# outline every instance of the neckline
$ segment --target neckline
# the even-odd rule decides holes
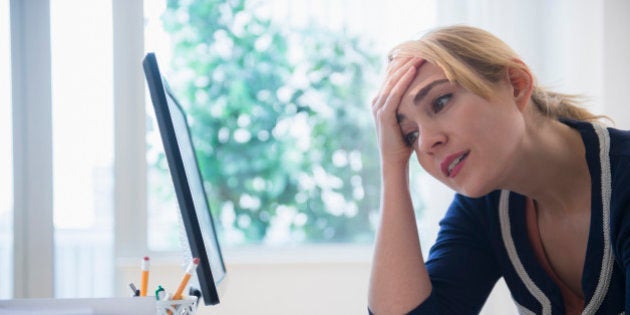
[[[579,131],[585,144],[587,163],[591,173],[592,189],[591,208],[597,211],[591,211],[591,223],[584,270],[582,276],[583,280],[586,276],[596,281],[583,282],[583,289],[585,304],[583,314],[592,314],[599,308],[607,293],[614,263],[610,241],[610,207],[611,179],[609,154],[610,146],[610,139],[607,129],[601,125],[578,122],[566,123]],[[560,289],[546,273],[536,259],[525,229],[525,197],[516,193],[505,190],[500,193],[499,204],[499,215],[502,239],[509,259],[517,276],[532,296],[541,304],[542,314],[551,314],[552,305],[563,305]]]
[[[526,228],[533,255],[536,260],[544,271],[556,285],[563,299],[563,303],[565,307],[565,314],[580,314],[584,307],[584,298],[570,288],[557,274],[551,265],[543,246],[539,228],[537,221],[537,212],[535,202],[530,198],[526,197],[525,214],[526,220]],[[583,282],[586,267],[586,263],[582,269],[580,281]],[[586,243],[590,243],[590,239]]]

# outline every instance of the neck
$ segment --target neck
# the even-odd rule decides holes
[[[590,209],[590,196],[591,182],[590,175],[586,161],[584,144],[578,131],[556,120],[532,117],[527,124],[527,135],[515,159],[514,169],[507,173],[512,174],[506,181],[505,188],[534,199],[541,208],[553,215],[568,215],[584,209]]]

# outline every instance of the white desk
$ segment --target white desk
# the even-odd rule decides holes
[[[113,315],[144,314],[151,315],[156,314],[156,301],[155,297],[128,297],[126,298],[89,298],[67,299],[22,299],[0,300],[0,315],[62,315]]]

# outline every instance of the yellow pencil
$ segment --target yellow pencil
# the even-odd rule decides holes
[[[141,283],[140,296],[144,296],[143,297],[147,295],[148,286],[149,272],[149,257],[145,256],[142,262],[141,267],[141,272],[142,270],[141,277]]]
[[[187,268],[185,273],[174,295],[173,296],[173,300],[177,300],[182,299],[182,294],[194,270],[195,270],[199,263],[199,258],[194,258]]]

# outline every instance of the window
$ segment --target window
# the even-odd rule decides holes
[[[363,5],[357,1],[215,1],[197,0],[188,2],[170,2],[147,10],[147,47],[157,53],[174,90],[189,116],[192,134],[211,206],[219,222],[220,235],[226,245],[257,244],[282,245],[300,243],[343,243],[370,244],[374,235],[380,194],[378,155],[368,103],[377,86],[379,73],[388,50],[410,34],[394,30],[407,29],[416,31],[432,26],[435,16],[433,0],[414,4],[422,9],[412,16],[400,17],[397,3]],[[175,249],[178,229],[171,184],[158,133],[152,123],[148,132],[149,247],[153,249]],[[390,22],[384,25],[371,23],[376,19]],[[173,46],[158,46],[166,41]]]
[[[123,172],[115,184],[127,194],[117,200],[116,255],[112,255],[113,151],[125,157],[115,164],[126,163],[125,171],[139,169],[144,176],[144,113],[133,113],[133,119],[127,120],[133,110],[126,105],[143,103],[136,98],[145,86],[140,63],[142,36],[141,1],[75,1],[0,1],[0,91],[0,298],[48,296],[68,297],[126,295],[124,273],[112,267],[129,262],[134,277],[137,259],[147,251],[146,233],[150,249],[160,251],[178,249],[176,204],[168,192],[170,180],[160,161],[159,140],[149,127],[147,160],[153,167],[149,179]],[[285,176],[307,187],[319,187],[320,197],[327,189],[330,204],[356,199],[353,188],[341,199],[337,195],[338,179],[308,185],[310,179],[339,177],[358,160],[348,144],[319,157],[311,155],[318,150],[303,150],[307,145],[318,146],[317,137],[294,137],[321,130],[310,124],[311,114],[325,114],[332,102],[315,102],[330,93],[348,93],[335,88],[335,82],[347,82],[348,66],[359,51],[375,58],[374,63],[363,64],[366,83],[375,84],[369,76],[383,70],[382,60],[389,47],[437,23],[466,23],[483,26],[507,39],[541,75],[541,82],[557,86],[559,77],[583,81],[589,95],[606,95],[605,102],[594,99],[593,104],[606,104],[604,113],[622,112],[623,96],[616,88],[625,84],[612,73],[625,73],[616,53],[627,37],[611,12],[625,12],[620,5],[603,5],[595,0],[567,10],[566,6],[495,1],[439,1],[287,0],[251,1],[227,0],[214,10],[202,5],[207,2],[190,0],[185,5],[197,5],[194,10],[168,8],[170,22],[160,19],[167,6],[166,1],[147,1],[147,49],[157,51],[165,70],[188,109],[202,155],[214,148],[203,143],[205,134],[219,134],[220,145],[250,143],[277,136],[272,132],[255,132],[259,113],[234,115],[206,133],[201,121],[224,113],[227,100],[202,90],[209,80],[223,84],[232,80],[226,75],[255,73],[261,76],[272,63],[263,58],[279,58],[281,76],[296,73],[293,89],[283,89],[287,82],[270,80],[277,88],[266,92],[257,85],[253,99],[267,102],[296,96],[296,91],[325,78],[330,81],[314,90],[324,93],[300,95],[308,100],[284,103],[282,121],[285,139],[291,140],[300,154],[285,154],[288,159],[325,158],[331,168],[314,169],[305,176]],[[370,243],[355,233],[339,233],[341,225],[317,230],[321,238],[313,238],[299,228],[312,225],[314,217],[302,212],[303,207],[278,206],[272,215],[261,210],[264,199],[253,194],[234,199],[212,196],[213,208],[221,213],[224,238],[234,244],[250,243],[283,244],[296,240],[303,242],[352,241]],[[436,193],[434,180],[421,175],[414,179],[423,203],[415,203],[421,207],[420,227],[425,256],[434,237],[423,234],[436,227],[451,193],[446,190]],[[209,29],[213,45],[195,45],[193,51],[169,44],[196,40],[193,25],[200,14],[220,14],[221,24]],[[267,175],[246,178],[228,177],[227,184],[272,192],[282,182]],[[124,142],[122,151],[113,149],[112,68],[119,70],[114,89],[129,93],[116,115],[117,145]],[[53,222],[47,218],[54,203],[55,253],[32,262],[39,248],[48,248],[49,233],[38,228]],[[211,72],[204,55],[224,56],[248,46],[252,54],[239,52],[246,69],[229,59]],[[48,62],[53,59],[53,114],[42,110],[50,100],[46,92],[33,103],[21,94],[36,95],[44,87],[48,93]],[[340,51],[326,52],[331,47],[342,49],[342,59],[321,58],[321,70],[334,64],[338,72],[311,71],[314,64],[308,53],[321,51],[323,56],[333,56]],[[364,198],[378,194],[366,188],[370,181],[342,178],[343,188],[364,187],[355,194]],[[54,121],[54,180],[49,173],[50,156],[35,159],[50,146],[48,122]],[[332,43],[325,33],[338,32],[344,39],[358,39],[357,46],[331,45],[314,46],[316,42]],[[150,183],[149,229],[146,225],[144,201],[138,203],[136,196],[144,196],[145,180]],[[242,84],[231,87],[229,103],[239,105],[240,89],[253,88]],[[112,26],[119,26],[116,34],[117,61],[112,65]],[[17,75],[11,79],[11,48],[19,61]],[[46,34],[52,34],[52,54],[34,49],[48,44]],[[57,266],[55,291],[49,288],[53,262]],[[339,216],[365,211],[364,207],[347,207]],[[83,159],[69,171],[66,163],[79,154]],[[264,229],[247,229],[265,218],[270,224]],[[567,22],[563,28],[547,28],[559,18]],[[250,41],[240,42],[229,34],[248,34]],[[52,12],[52,29],[39,13]],[[585,12],[592,13],[593,23],[580,23]],[[13,258],[30,260],[31,264],[13,266]],[[9,32],[17,32],[18,44],[11,47]],[[592,45],[583,50],[584,43],[598,43],[606,33],[605,45]],[[362,171],[375,161],[361,158]],[[298,55],[295,42],[310,49]],[[366,87],[360,97],[365,101],[372,91]],[[208,181],[213,193],[221,185]],[[369,126],[371,117],[356,117]],[[9,31],[10,20],[22,22]],[[303,33],[305,25],[319,32]],[[357,126],[343,124],[343,133]],[[48,195],[54,181],[54,202]],[[295,192],[293,201],[305,200]],[[346,245],[334,254],[348,252]],[[82,279],[77,286],[68,279]],[[79,174],[81,186],[72,179]],[[330,212],[322,217],[339,218]],[[13,226],[14,218],[24,221]],[[582,36],[575,40],[576,28]],[[369,217],[370,229],[375,218]],[[194,59],[205,63],[191,64]],[[362,296],[354,305],[363,303]],[[334,124],[338,115],[331,115]],[[78,145],[67,147],[69,141]]]
[[[12,160],[13,156],[12,143],[12,133],[11,88],[10,71],[11,67],[10,56],[10,36],[9,1],[3,0],[0,3],[0,69],[6,69],[0,72],[0,170],[0,174],[2,174],[0,181],[0,272],[3,276],[0,279],[0,299],[6,299],[12,297],[13,270],[12,266],[13,260],[13,175]]]
[[[112,52],[112,15],[111,0],[85,1],[60,1],[50,2],[51,26],[53,153],[53,180],[55,243],[55,297],[84,297],[111,296],[113,292],[113,186],[113,131]]]

